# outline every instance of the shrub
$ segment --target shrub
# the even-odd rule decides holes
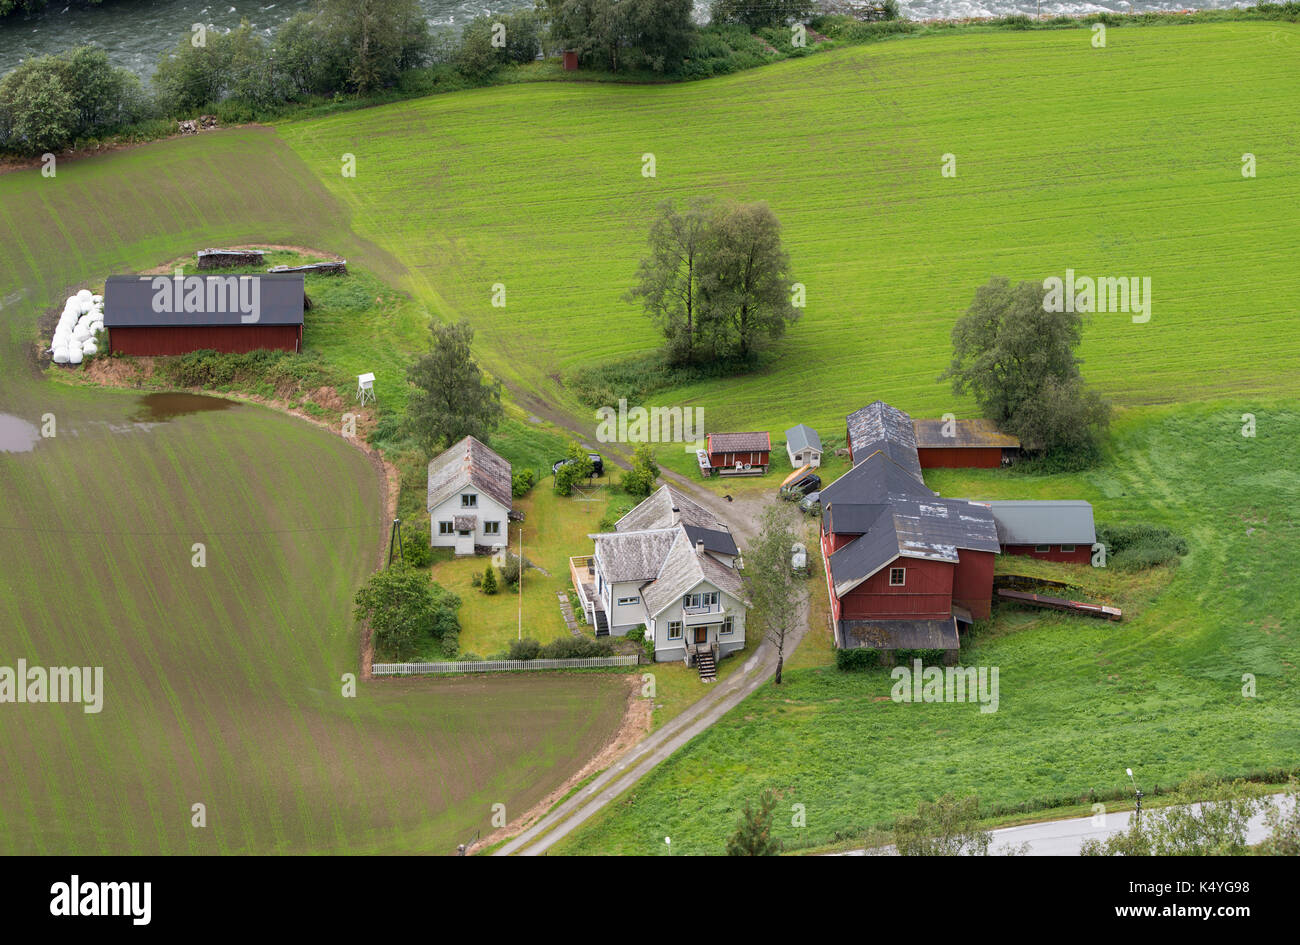
[[[511,660],[532,660],[538,658],[542,648],[540,643],[536,639],[527,638],[519,640],[512,641],[505,657]]]
[[[1178,558],[1187,554],[1189,549],[1186,540],[1166,528],[1139,522],[1137,523],[1099,526],[1097,530],[1097,540],[1106,547],[1107,566],[1123,571],[1135,571],[1163,565],[1176,563]]]
[[[554,659],[568,659],[607,656],[612,653],[612,644],[606,639],[599,640],[584,636],[566,636],[540,647],[539,658]]]
[[[880,656],[879,651],[872,649],[837,649],[835,659],[837,669],[848,672],[856,672],[865,671],[880,666]]]
[[[525,468],[513,474],[512,479],[512,496],[515,498],[520,498],[526,495],[536,483],[536,471],[531,468]]]
[[[422,532],[404,535],[401,542],[403,559],[411,566],[417,568],[422,568],[430,566],[432,562],[432,548]]]
[[[504,562],[500,568],[501,578],[506,585],[517,589],[522,576],[523,569],[519,556],[506,550]]]
[[[942,649],[898,649],[893,652],[898,665],[904,665],[919,659],[925,665],[943,664],[947,656],[947,651]]]
[[[495,567],[489,563],[485,569],[482,577],[481,590],[486,595],[493,595],[497,593],[499,589]]]

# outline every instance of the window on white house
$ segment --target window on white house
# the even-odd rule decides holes
[[[454,533],[454,525],[452,521],[439,521],[439,535],[450,535]]]
[[[1070,544],[1064,544],[1060,546],[1061,552],[1074,552],[1076,549],[1076,545]]]
[[[688,594],[683,597],[683,606],[689,608],[716,606],[718,602],[718,592],[713,591]]]
[[[670,621],[668,625],[668,640],[678,640],[682,638],[683,632],[683,626],[681,621]]]
[[[637,604],[639,601],[639,597],[635,596],[627,597],[619,598],[617,602],[619,606],[628,606]]]
[[[483,527],[485,535],[500,535],[500,521],[485,521]]]
[[[462,507],[467,508],[472,508],[477,507],[477,494],[462,494],[461,498],[462,500]]]
[[[1045,544],[1041,545],[1035,545],[1035,551],[1041,553],[1045,553],[1050,552],[1050,545]]]
[[[720,635],[731,635],[734,630],[734,622],[732,617],[726,617],[724,620],[720,629]]]
[[[889,581],[890,586],[905,586],[905,568],[890,568]]]

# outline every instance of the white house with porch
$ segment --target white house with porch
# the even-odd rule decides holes
[[[512,508],[512,477],[510,464],[473,436],[468,436],[429,462],[427,503],[430,519],[432,547],[452,547],[456,556],[471,555],[508,542],[508,515]]]
[[[743,648],[747,607],[739,568],[742,564],[739,550],[725,524],[673,487],[664,485],[616,523],[613,532],[593,534],[594,554],[570,558],[571,575],[586,621],[595,627],[596,636],[625,635],[634,628],[643,627],[647,638],[653,640],[656,661],[680,660],[699,669],[701,679],[715,678],[717,659]]]

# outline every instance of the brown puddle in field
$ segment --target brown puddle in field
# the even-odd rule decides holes
[[[137,423],[156,423],[165,422],[176,417],[195,413],[226,410],[239,406],[238,402],[227,399],[186,393],[159,393],[140,396],[137,402],[137,410],[129,419]]]
[[[31,452],[40,437],[39,430],[35,425],[20,417],[8,414],[0,413],[0,452]]]

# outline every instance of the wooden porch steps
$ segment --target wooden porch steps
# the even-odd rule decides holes
[[[700,680],[704,682],[712,681],[716,679],[716,666],[715,659],[711,651],[703,650],[696,654],[696,664],[698,671]]]
[[[606,614],[601,608],[594,608],[595,622],[595,636],[600,637],[609,635],[609,626]]]

